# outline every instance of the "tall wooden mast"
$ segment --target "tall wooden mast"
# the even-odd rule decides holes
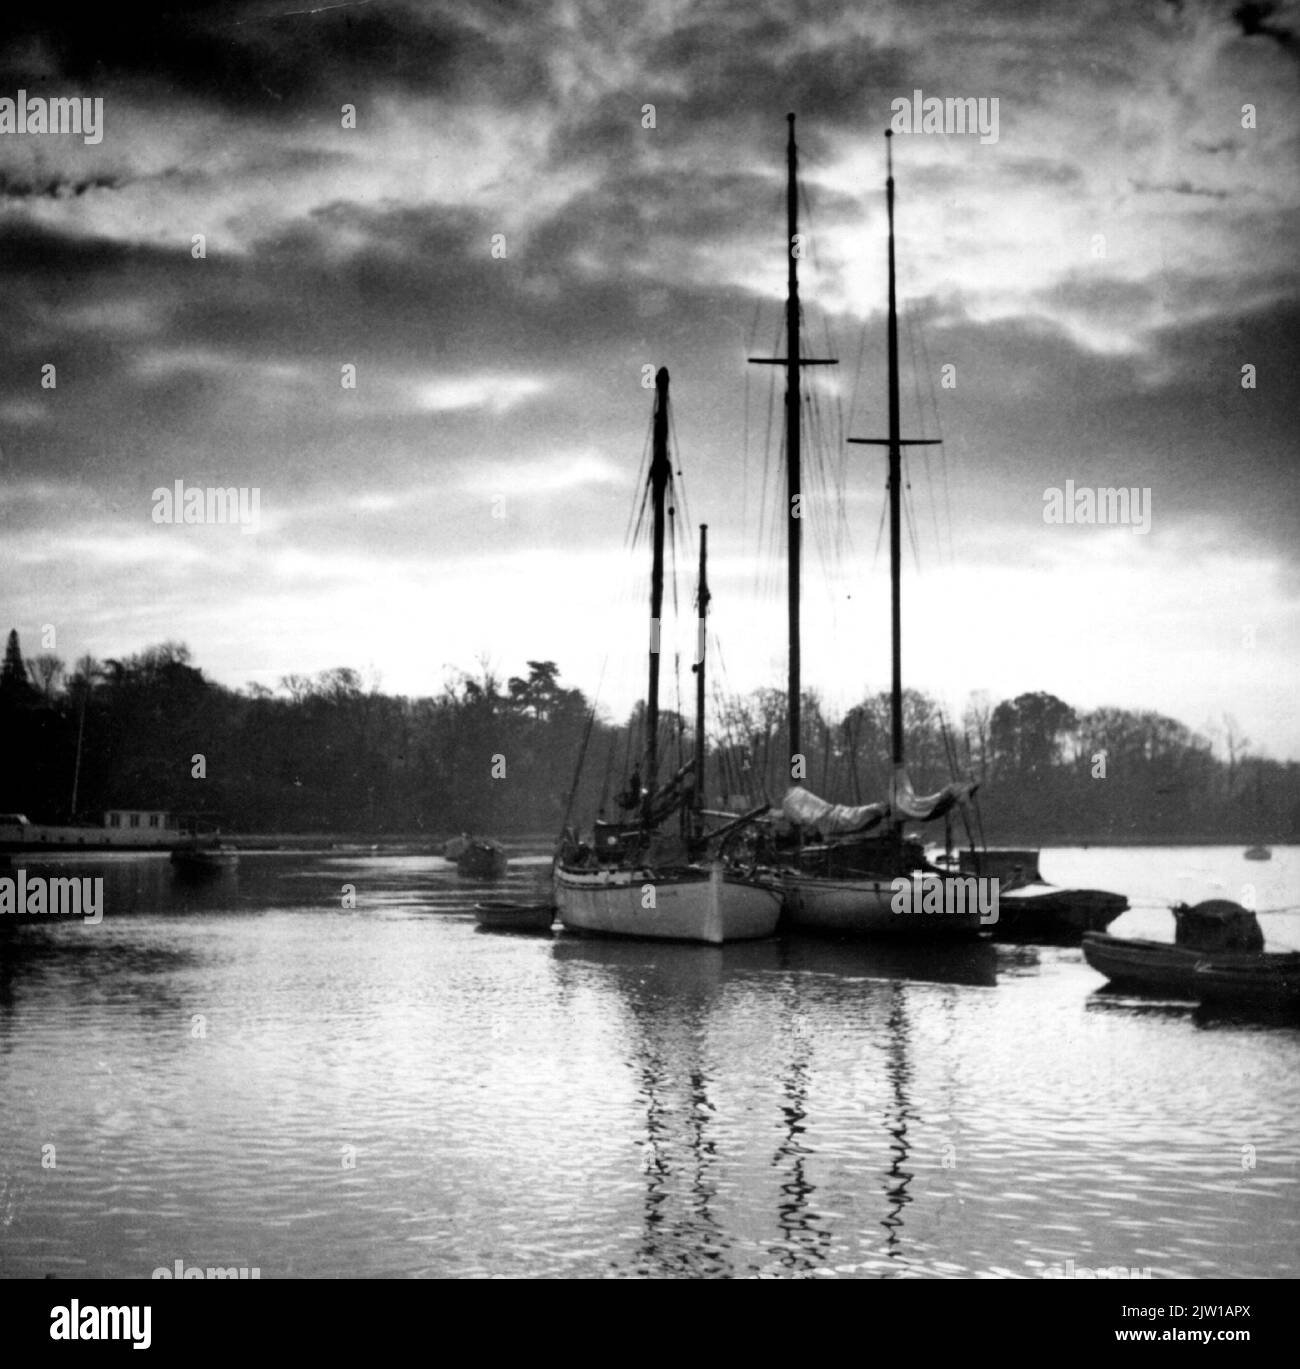
[[[749,358],[754,364],[785,365],[786,371],[785,443],[787,472],[788,656],[787,714],[790,770],[801,751],[800,711],[801,707],[800,596],[801,556],[801,393],[800,370],[801,366],[838,364],[835,360],[800,357],[800,313],[797,264],[802,252],[798,229],[797,156],[794,113],[789,113],[787,149],[787,246],[788,268],[786,320],[787,348],[785,358]]]
[[[705,766],[706,646],[707,620],[710,597],[707,581],[707,524],[701,524],[697,601],[698,627],[697,660],[693,668],[696,674],[696,702],[694,764],[694,792],[695,835],[699,835],[703,825],[702,811],[704,803]]]
[[[885,439],[848,439],[852,443],[888,446],[888,484],[890,504],[891,638],[892,645],[891,728],[893,773],[896,780],[904,763],[901,654],[901,450],[903,446],[937,445],[938,439],[902,439],[901,432],[895,265],[894,186],[892,171],[892,130],[886,130],[887,171],[886,190],[888,222],[888,362],[889,384],[889,436]]]
[[[656,397],[653,424],[653,452],[649,477],[652,497],[653,527],[650,621],[649,668],[646,716],[646,755],[642,812],[643,825],[649,826],[657,786],[659,707],[660,638],[663,593],[665,525],[665,496],[671,473],[668,451],[668,400],[669,372],[661,366],[656,375]]]

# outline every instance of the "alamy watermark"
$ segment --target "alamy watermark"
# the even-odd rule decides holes
[[[183,1259],[176,1259],[172,1268],[163,1266],[153,1269],[151,1279],[261,1279],[260,1267],[249,1268],[245,1266],[207,1267],[192,1265],[186,1265]]]
[[[54,1340],[133,1341],[133,1349],[149,1349],[151,1344],[151,1307],[138,1305],[102,1306],[92,1304],[82,1305],[78,1299],[71,1299],[69,1304],[56,1306],[51,1309],[50,1339]]]
[[[1061,1265],[1046,1266],[1041,1272],[1041,1277],[1056,1279],[1152,1279],[1151,1267],[1131,1267],[1119,1266],[1092,1268],[1085,1266],[1077,1266],[1071,1257],[1066,1262],[1063,1270]]]
[[[1044,491],[1044,522],[1050,524],[1071,524],[1090,525],[1103,524],[1132,526],[1134,533],[1147,534],[1151,528],[1152,494],[1150,487],[1090,488],[1076,488],[1073,480],[1066,480],[1064,490],[1051,486]]]
[[[152,492],[152,521],[157,524],[239,524],[242,532],[257,532],[260,526],[260,487],[205,488],[187,485],[179,478],[171,489],[159,487]]]
[[[70,133],[82,135],[86,145],[95,145],[103,141],[103,97],[59,97],[48,99],[37,96],[28,97],[26,89],[18,89],[17,98],[0,97],[0,134],[15,134]]]
[[[999,99],[995,97],[966,97],[956,98],[924,97],[921,89],[915,89],[911,98],[898,96],[891,103],[891,131],[897,134],[940,133],[947,135],[978,133],[982,144],[997,143],[999,135]]]
[[[6,914],[39,916],[44,915],[82,917],[88,925],[98,925],[103,917],[103,877],[57,877],[29,876],[24,868],[18,868],[13,875],[0,876],[0,915]]]
[[[978,912],[981,925],[990,926],[998,921],[999,879],[969,876],[948,876],[915,874],[911,877],[897,877],[891,883],[891,911],[900,915],[970,915]]]

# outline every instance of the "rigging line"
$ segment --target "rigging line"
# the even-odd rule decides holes
[[[809,387],[807,397],[809,443],[811,473],[818,482],[810,514],[818,547],[820,563],[828,586],[834,568],[843,554],[843,527],[842,488],[836,477],[836,469],[828,443],[834,440],[824,396],[815,380]],[[827,330],[827,352],[833,351]]]
[[[789,458],[787,439],[784,423],[778,423],[778,478],[779,482],[772,505],[772,514],[768,530],[769,548],[766,559],[767,571],[766,592],[769,598],[779,596],[782,580],[781,568],[785,553],[785,544],[787,537],[787,505],[785,501],[786,480],[785,475]]]
[[[597,813],[598,818],[603,818],[605,814],[610,795],[610,788],[617,751],[617,731],[611,730],[607,755],[607,760],[604,778],[598,800]]]
[[[676,705],[675,739],[677,744],[677,770],[683,765],[683,730],[684,722],[682,708],[683,703],[681,689],[680,651],[674,651],[674,674]]]
[[[678,527],[684,525],[682,532],[683,546],[686,555],[692,559],[694,555],[693,530],[695,525],[690,515],[685,478],[680,466],[680,451],[675,428],[675,409],[671,404],[669,410],[670,442],[672,454],[670,481],[670,490],[674,507],[680,509],[681,517],[676,520]]]
[[[846,440],[847,433],[841,383],[837,376],[834,391],[834,416],[832,477],[834,484],[836,500],[835,505],[836,543],[840,557],[844,557],[852,549],[852,533],[848,512],[848,450]]]
[[[717,749],[722,751],[726,747],[736,745],[736,723],[735,710],[729,697],[731,690],[723,654],[723,641],[716,631],[709,630],[709,660],[713,668],[709,676],[709,699],[712,706],[714,734],[717,738]]]
[[[750,459],[750,404],[752,369],[746,362],[744,366],[745,385],[744,392],[744,406],[742,484],[742,511],[741,516],[742,526],[748,527],[748,474]],[[753,318],[745,343],[746,348],[741,361],[754,353],[754,345],[761,319],[761,309],[763,301],[761,295],[756,295]]]
[[[955,751],[948,727],[945,712],[941,706],[937,711],[945,755],[948,766],[950,781],[956,781],[958,772]]]
[[[648,461],[650,448],[652,443],[653,414],[647,426],[637,476],[637,487],[641,489],[641,499],[639,509],[635,503],[629,514],[628,526],[624,538],[624,549],[628,550],[635,546],[639,538],[648,497],[649,475]]]
[[[765,467],[765,487],[772,490],[771,500],[767,505],[767,520],[763,528],[768,542],[766,548],[760,547],[760,557],[765,569],[765,579],[761,581],[764,595],[770,599],[778,593],[779,563],[784,554],[786,531],[786,507],[784,496],[786,464],[788,459],[786,424],[774,411],[777,383],[774,376],[772,384],[773,403],[769,418],[769,454],[774,447],[776,454],[775,481],[769,482]]]
[[[843,553],[842,543],[838,537],[837,501],[830,474],[827,451],[818,412],[818,429],[813,449],[816,475],[820,482],[820,496],[813,508],[814,521],[825,587],[833,607],[835,602],[835,595],[832,587],[835,574],[839,570]]]
[[[739,749],[741,741],[738,731],[738,720],[735,714],[734,702],[718,688],[712,691],[713,708],[715,720],[714,726],[721,750]]]
[[[803,216],[800,236],[804,238],[804,252],[802,258],[810,266],[810,274],[817,275],[819,263],[814,256],[816,236],[814,232],[814,217],[807,194],[806,177],[800,177],[797,187],[800,207]]]
[[[747,364],[744,373],[743,427],[742,454],[742,501],[741,526],[748,526],[747,508],[748,494],[748,476],[750,439],[750,394],[751,378],[750,369]]]
[[[830,475],[834,496],[831,514],[833,525],[833,540],[837,556],[841,562],[852,550],[852,532],[848,515],[848,496],[846,470],[848,449],[844,437],[843,413],[841,401],[837,394],[835,402],[834,429],[829,450]]]
[[[917,400],[917,426],[925,428],[921,421],[924,416],[921,403],[921,386],[920,369],[917,365],[917,343],[915,339],[915,321],[910,307],[901,310],[907,321],[907,342],[911,355],[911,378]],[[939,522],[929,467],[929,450],[927,447],[921,455],[924,460],[926,485],[931,491],[931,514],[935,523],[935,540],[940,549],[940,560],[942,555],[939,534]],[[918,518],[914,511],[909,511],[911,543],[918,571],[921,567],[921,552],[917,542]],[[905,283],[905,298],[910,289],[910,271],[909,282]]]
[[[844,433],[843,424],[842,387],[837,383],[833,383],[833,389],[837,416],[836,445],[837,449],[843,445]],[[824,355],[828,357],[835,355],[835,350],[829,328],[829,319],[824,312],[821,316],[823,331],[823,337],[826,349]]]
[[[587,744],[591,739],[602,689],[605,684],[605,669],[609,664],[609,656],[605,656],[601,662],[601,673],[595,684],[595,693],[587,710],[587,725],[583,732],[583,741],[577,752],[577,763],[573,771],[573,782],[569,788],[568,798],[564,806],[564,820],[560,825],[560,836],[569,825],[569,820],[573,807],[573,801],[577,796],[577,784],[582,780],[583,764],[587,754]]]
[[[885,527],[888,507],[888,494],[886,481],[886,493],[885,498],[882,502],[876,542],[871,564],[871,569],[873,573],[878,563]]]
[[[808,520],[817,551],[818,563],[821,567],[823,590],[829,587],[831,568],[829,561],[822,506],[827,493],[827,483],[819,411],[816,399],[811,389],[806,397],[808,440],[808,489],[805,493],[804,513]]]
[[[908,532],[910,544],[913,552],[915,567],[919,574],[921,568],[915,518],[913,506],[914,502],[908,465],[910,459],[904,452],[900,465],[902,472],[902,494],[901,503]]]
[[[677,491],[670,472],[666,503],[666,508],[670,568],[669,573],[672,609],[675,625],[679,614],[678,599],[678,578],[677,549],[679,540],[678,523],[675,514],[675,508]]]
[[[920,369],[918,365],[916,351],[916,324],[910,309],[907,314],[909,347],[912,363],[912,369],[917,412],[918,436],[922,436],[925,428],[920,387]],[[929,446],[922,448],[922,454],[934,528],[936,549],[942,561],[942,542],[937,517],[937,502],[934,496],[934,487],[930,464]]]
[[[837,377],[827,377],[833,397],[833,405],[821,403],[825,396],[819,395],[819,421],[830,451],[836,454],[830,466],[830,483],[836,497],[838,514],[836,532],[848,526],[843,507],[845,452],[845,428],[842,390]],[[835,356],[837,350],[832,340],[827,313],[819,311],[824,348],[823,355],[827,357]],[[837,546],[842,553],[842,538],[836,536]],[[833,424],[831,420],[832,408],[834,417]]]
[[[760,489],[760,514],[758,526],[758,554],[760,566],[766,562],[769,578],[772,573],[770,557],[764,545],[769,515],[775,519],[775,513],[768,510],[775,507],[775,500],[769,505],[769,492],[771,488],[771,472],[775,415],[775,398],[777,387],[777,378],[775,369],[769,379],[767,429],[764,447],[764,461],[762,481]],[[778,320],[772,355],[777,355],[776,349],[779,345],[780,324]],[[770,585],[764,585],[764,593],[768,592]]]
[[[934,387],[934,370],[928,349],[925,328],[917,326],[924,365],[938,436],[941,440],[939,453],[943,478],[945,513],[947,527],[950,564],[956,564],[946,450],[947,444],[942,440],[944,436],[942,417]]]
[[[730,688],[729,675],[720,637],[716,632],[711,634],[713,657],[716,664],[711,676],[717,714],[723,719],[730,746],[737,745],[737,730],[740,726],[739,705]]]
[[[848,412],[848,420],[851,425],[855,423],[857,416],[857,405],[862,384],[869,319],[865,319],[862,324],[859,336],[857,357],[854,370],[854,379]]]

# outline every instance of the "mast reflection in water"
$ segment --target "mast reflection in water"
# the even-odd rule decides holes
[[[778,1267],[795,1275],[810,1273],[828,1260],[832,1235],[820,1222],[810,1200],[816,1189],[805,1173],[812,1151],[805,1143],[811,1051],[813,1047],[804,1018],[798,1017],[796,1030],[792,1033],[790,1064],[782,1082],[781,1111],[785,1126],[785,1134],[773,1158],[773,1164],[786,1176],[781,1184],[781,1200],[778,1207],[778,1219],[782,1240],[771,1252]]]
[[[553,953],[561,970],[576,964],[601,968],[609,976],[601,988],[614,990],[626,1021],[628,1060],[638,1084],[637,1097],[645,1115],[641,1166],[645,1181],[642,1233],[633,1268],[615,1270],[641,1277],[670,1276],[718,1277],[734,1274],[730,1238],[712,1210],[718,1191],[718,1143],[713,1131],[717,1110],[709,1095],[710,1077],[705,1061],[709,1014],[724,974],[724,949],[565,938],[556,942]]]
[[[1300,1193],[1289,1140],[1300,1103],[1300,1032],[1294,1026],[1107,994],[1075,948],[769,941],[715,947],[493,935],[477,930],[473,901],[500,893],[468,887],[442,859],[353,852],[247,855],[222,888],[185,890],[157,856],[63,857],[69,873],[105,877],[105,919],[95,928],[57,918],[11,918],[0,935],[0,1277],[141,1277],[181,1256],[198,1264],[258,1265],[264,1277],[1037,1277],[1056,1266],[1149,1266],[1155,1278],[1293,1275],[1300,1241]],[[1108,848],[1056,858],[1070,881],[1152,894],[1196,862],[1195,895],[1240,876],[1239,849],[1135,853]],[[1279,848],[1260,881],[1260,904],[1282,904],[1300,876],[1300,853]],[[1160,936],[1165,915],[1132,911],[1129,935]],[[1297,942],[1300,927],[1276,915],[1268,934]],[[515,897],[528,897],[528,866],[505,880]],[[339,906],[342,883],[364,892],[355,909]],[[41,1147],[54,1138],[58,1169],[40,1168]]]
[[[885,1189],[891,1208],[882,1223],[888,1233],[886,1253],[895,1260],[902,1255],[901,1231],[905,1206],[912,1201],[907,1189],[915,1175],[905,1168],[909,1153],[908,1122],[912,1114],[909,1095],[910,1071],[907,1054],[908,1030],[904,992],[900,985],[894,983],[891,987],[891,1005],[888,1019],[889,1039],[887,1074],[895,1110],[890,1127],[892,1160]]]
[[[886,1110],[889,1149],[858,1139],[848,1165],[855,1178],[848,1200],[855,1208],[883,1181],[889,1207],[875,1219],[887,1233],[879,1243],[880,1273],[891,1272],[884,1260],[901,1256],[902,1209],[907,1204],[909,1095],[906,987],[884,977],[909,973],[932,983],[993,985],[996,951],[985,943],[926,946],[770,942],[714,948],[560,938],[551,950],[567,998],[580,987],[617,1002],[621,1028],[617,1043],[637,1082],[645,1186],[642,1231],[635,1266],[616,1271],[635,1275],[808,1277],[827,1271],[848,1252],[834,1216],[819,1210],[817,1173],[844,1169],[842,1146],[823,1156],[808,1142],[815,1096],[841,1068],[846,1045],[843,1017],[825,1018],[826,1005],[850,994],[857,1008],[852,1054],[878,1062],[853,1106]],[[771,1117],[776,1143],[759,1173],[751,1117]],[[736,1091],[735,1061],[748,1060],[742,1095],[721,1112],[713,1096],[720,1076]],[[767,1258],[740,1260],[734,1253],[737,1226]],[[864,1170],[874,1155],[874,1184]],[[831,1107],[842,1112],[843,1099],[831,1097]],[[769,1069],[756,1068],[760,1050]]]

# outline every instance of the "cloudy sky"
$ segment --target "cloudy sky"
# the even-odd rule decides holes
[[[16,626],[30,655],[51,623],[61,657],[121,655],[165,639],[184,640],[208,675],[234,686],[352,664],[393,692],[435,693],[449,672],[485,660],[505,676],[542,657],[617,715],[637,697],[645,637],[626,532],[651,412],[644,367],[669,367],[686,522],[709,521],[714,618],[730,688],[782,684],[786,647],[772,524],[781,452],[767,441],[777,372],[745,361],[782,347],[785,114],[796,112],[809,237],[803,288],[809,344],[841,358],[815,390],[827,437],[885,432],[883,147],[893,101],[913,94],[998,100],[998,137],[920,132],[894,138],[907,430],[946,441],[909,465],[918,557],[907,555],[905,676],[959,711],[969,692],[1052,691],[1076,706],[1150,707],[1207,730],[1231,717],[1262,754],[1300,759],[1297,449],[1298,7],[1104,0],[791,4],[744,0],[460,4],[413,0],[324,5],[259,2],[112,7],[73,25],[9,16],[0,57],[0,97],[102,97],[103,135],[0,133],[0,627]],[[886,559],[877,544],[884,487],[881,449],[828,442],[810,472],[804,681],[838,708],[888,684]],[[260,529],[155,524],[152,491],[176,483],[260,490]],[[1151,530],[1046,524],[1043,492],[1066,484],[1150,490]],[[689,609],[688,543],[679,593]]]

